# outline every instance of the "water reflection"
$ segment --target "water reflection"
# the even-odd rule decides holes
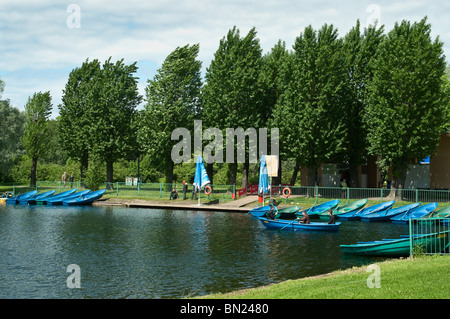
[[[186,211],[111,207],[77,207],[13,206],[0,206],[0,298],[167,298],[191,296],[248,288],[286,280],[326,273],[331,271],[374,262],[373,258],[342,255],[338,245],[391,237],[407,233],[407,226],[382,223],[344,222],[338,232],[329,233],[313,232],[266,231],[258,220],[244,214],[219,212]],[[70,264],[78,264],[81,269],[81,289],[69,289],[66,285],[66,267]]]

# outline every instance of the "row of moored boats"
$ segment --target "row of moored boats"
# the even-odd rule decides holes
[[[67,206],[78,205],[88,205],[101,198],[105,192],[105,190],[92,191],[90,190],[77,191],[77,189],[72,189],[56,194],[56,190],[47,191],[42,193],[38,193],[37,191],[32,191],[21,194],[15,195],[17,196],[6,197],[4,201],[8,204],[18,204],[33,205],[37,204],[46,205],[63,205]]]
[[[450,206],[438,210],[438,204],[434,202],[426,204],[416,203],[394,207],[395,201],[389,201],[371,206],[367,206],[368,199],[359,200],[345,205],[340,205],[337,199],[317,205],[314,205],[310,208],[303,210],[298,206],[275,209],[278,213],[274,219],[267,218],[267,213],[271,210],[270,206],[257,207],[248,212],[260,220],[267,229],[280,230],[294,230],[337,231],[342,221],[351,221],[358,220],[368,222],[388,221],[405,224],[412,220],[423,218],[440,218],[443,225],[450,225]],[[448,250],[450,243],[450,230],[441,231],[415,235],[411,239],[409,235],[404,235],[397,239],[385,239],[367,242],[359,242],[353,245],[340,245],[343,252],[353,254],[390,257],[409,256],[412,242],[415,247],[430,248],[440,251]],[[302,223],[296,218],[301,218],[305,211],[311,218],[319,218],[321,222]],[[330,223],[326,222],[330,217],[329,210],[339,222]]]

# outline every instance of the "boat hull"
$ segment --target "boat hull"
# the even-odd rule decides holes
[[[75,198],[68,200],[63,201],[63,205],[66,206],[85,205],[89,205],[91,204],[102,197],[106,190],[101,190],[99,191],[95,191],[90,193],[84,194],[77,198]]]
[[[368,222],[379,221],[388,221],[392,218],[399,215],[404,213],[420,205],[420,203],[413,203],[415,204],[411,204],[402,206],[392,209],[387,210],[379,213],[375,213],[370,215],[361,216],[361,220],[364,221]]]
[[[354,212],[361,209],[367,203],[368,199],[362,199],[364,200],[359,200],[346,205],[341,206],[334,211],[333,214],[336,218],[339,218],[339,215]],[[329,220],[329,216],[328,212],[324,212],[319,214],[318,215],[321,220]]]
[[[296,217],[295,213],[299,211],[302,208],[298,206],[290,206],[292,207],[287,207],[279,209],[278,208],[278,212],[275,218],[278,219],[292,219],[296,218]]]
[[[266,213],[270,211],[271,207],[268,205],[265,206],[257,207],[249,211],[250,214],[255,217],[260,217],[265,216]]]
[[[58,205],[62,205],[64,201],[66,201],[77,198],[86,194],[90,192],[90,190],[85,190],[83,191],[78,192],[65,196],[61,196],[57,198],[47,200],[47,205],[52,205],[50,206]]]
[[[259,218],[263,226],[267,228],[267,229],[276,230],[302,231],[335,231],[339,230],[340,223],[331,224],[316,222],[312,222],[309,224],[300,223],[296,221],[279,219],[277,220],[273,220],[261,217]]]
[[[340,200],[339,199],[335,199],[335,200],[330,201],[314,206],[310,209],[309,208],[304,210],[311,217],[317,217],[321,214],[326,212],[330,209],[334,208],[338,205]],[[302,213],[303,211],[296,213],[296,217],[302,218]]]
[[[390,219],[392,223],[403,224],[405,224],[409,222],[409,218],[413,220],[425,217],[430,214],[437,208],[438,204],[436,203],[432,203],[420,206],[419,206],[403,214],[394,217]]]
[[[342,251],[349,254],[384,257],[406,257],[410,255],[410,251],[411,241],[409,237],[406,238],[383,240],[378,241],[354,244],[355,245],[340,245]],[[440,247],[444,248],[449,243],[450,231],[447,231],[436,234],[436,233],[426,235],[418,236],[413,239],[413,247],[421,247],[421,249],[428,249],[432,250],[436,247]]]
[[[370,214],[381,213],[385,212],[388,210],[394,205],[395,201],[388,201],[390,202],[386,202],[371,206],[363,209],[364,210],[355,211],[348,213],[339,215],[339,219],[342,220],[360,220],[364,217],[372,215]]]
[[[32,199],[37,193],[37,191],[29,191],[31,192],[24,193],[24,194],[13,197],[7,198],[5,202],[9,204],[27,204],[29,199]]]

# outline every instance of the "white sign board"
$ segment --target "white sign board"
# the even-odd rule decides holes
[[[277,155],[265,155],[266,162],[267,164],[268,176],[270,177],[274,177],[278,176],[279,159]]]

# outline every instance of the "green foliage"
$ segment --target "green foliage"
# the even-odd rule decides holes
[[[344,59],[341,54],[342,42],[338,37],[337,30],[331,26],[324,25],[319,31],[315,31],[311,26],[307,27],[301,35],[297,37],[294,47],[293,79],[289,84],[287,89],[280,98],[274,111],[274,125],[280,129],[281,141],[281,147],[287,153],[298,160],[302,166],[309,167],[316,170],[322,162],[329,160],[344,149],[344,139],[346,135],[346,127],[342,117],[345,111],[344,104],[341,99],[345,77]],[[312,177],[309,181],[309,186],[315,181],[315,171]]]
[[[402,188],[408,164],[415,158],[422,158],[434,154],[437,148],[440,133],[445,122],[445,106],[443,94],[443,77],[445,69],[445,62],[441,43],[438,38],[433,42],[430,35],[431,29],[425,18],[418,23],[412,24],[406,21],[396,25],[381,44],[379,54],[375,62],[373,80],[369,85],[368,103],[364,115],[364,122],[367,128],[368,150],[370,154],[380,156],[379,166],[385,171],[392,165],[394,175],[393,188]]]
[[[347,135],[345,138],[345,149],[343,154],[340,153],[337,161],[348,164],[350,169],[351,184],[354,188],[358,186],[357,167],[366,162],[367,154],[366,148],[367,148],[366,132],[363,123],[363,116],[367,102],[367,87],[373,77],[374,59],[376,58],[379,46],[383,39],[383,27],[378,28],[371,26],[363,31],[362,33],[360,29],[360,23],[358,20],[357,23],[344,38],[342,53],[345,59],[345,65],[347,77],[344,86],[345,93],[342,98],[342,101],[346,106],[343,118],[345,122]]]
[[[59,134],[61,146],[71,157],[79,160],[83,169],[86,169],[90,153],[94,152],[93,148],[94,144],[98,159],[107,163],[107,181],[112,182],[113,176],[113,162],[121,158],[130,157],[137,153],[137,146],[135,138],[136,132],[134,124],[135,109],[141,100],[137,87],[137,78],[133,75],[137,70],[136,63],[125,65],[122,60],[112,63],[110,58],[102,66],[97,59],[90,62],[86,60],[81,67],[73,70],[70,74],[62,97],[63,104],[59,106],[60,116]]]
[[[173,178],[173,162],[171,156],[172,147],[171,136],[173,131],[177,128],[186,128],[193,132],[193,123],[195,115],[199,112],[200,103],[201,75],[200,77],[201,62],[197,60],[199,45],[186,46],[175,49],[166,59],[153,80],[149,80],[146,89],[147,103],[144,110],[141,114],[138,133],[138,137],[141,148],[149,155],[153,166],[165,171],[166,183],[171,183]]]
[[[89,162],[89,166],[87,171],[86,174],[85,182],[86,188],[91,190],[92,191],[99,190],[105,180],[105,174],[104,165],[101,160],[99,155],[96,155],[99,153],[94,153],[94,155],[90,158]]]
[[[9,100],[0,100],[0,154],[0,181],[6,181],[10,179],[10,171],[14,163],[16,157],[22,153],[21,140],[21,136],[23,135],[25,118],[23,114],[18,109],[11,106]],[[0,80],[0,99],[3,90],[4,82]]]
[[[32,97],[28,99],[28,101],[25,107],[25,125],[24,134],[22,138],[22,143],[28,156],[32,159],[32,163],[30,181],[30,185],[32,186],[36,185],[36,167],[38,158],[44,155],[48,151],[47,144],[49,135],[48,124],[48,119],[51,113],[52,108],[50,92],[49,91],[44,93],[34,93]]]
[[[264,82],[260,81],[263,63],[262,52],[254,27],[246,36],[241,38],[239,30],[234,26],[221,41],[212,61],[205,75],[206,82],[202,91],[203,105],[202,119],[205,127],[212,127],[220,129],[225,138],[225,128],[253,128],[257,129],[266,124],[268,113],[264,108],[263,87]],[[237,160],[236,159],[230,166],[230,178],[227,184],[236,184]]]

